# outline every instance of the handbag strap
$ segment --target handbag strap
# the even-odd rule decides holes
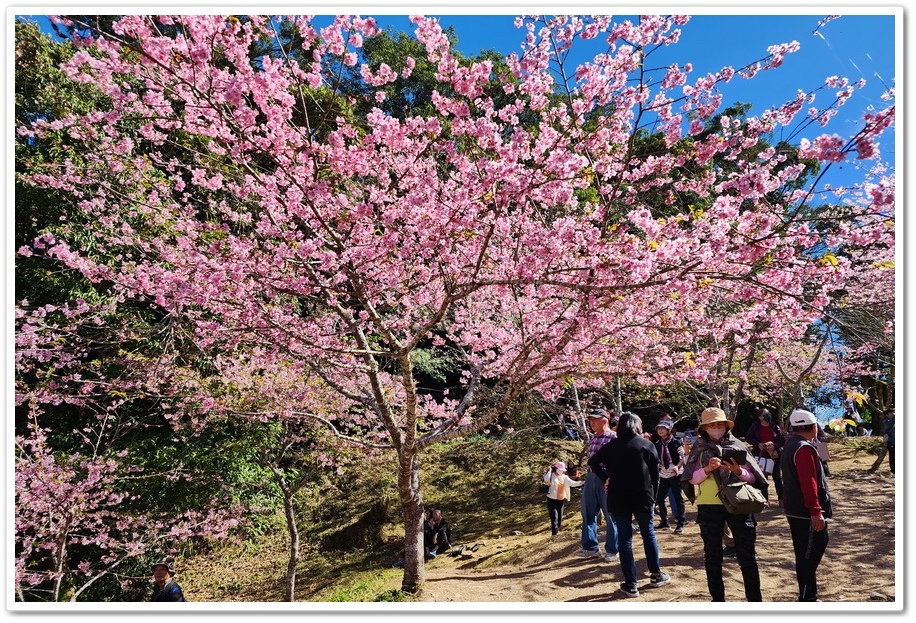
[[[723,483],[720,478],[718,473],[720,469],[716,468],[712,473],[713,476],[718,487],[718,492],[721,492],[726,483]],[[699,455],[699,462],[702,463],[702,450]]]
[[[718,486],[718,491],[721,492],[724,487],[730,482],[734,475],[730,472],[728,479],[724,483],[721,479],[719,475],[719,470],[718,468],[713,471],[713,475],[716,482]]]

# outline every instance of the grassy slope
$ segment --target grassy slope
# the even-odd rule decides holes
[[[350,472],[326,482],[323,488],[300,495],[300,532],[302,544],[296,595],[298,601],[373,601],[388,590],[394,591],[400,586],[401,570],[390,568],[402,546],[404,532],[390,455],[387,462],[359,466],[359,479]],[[547,529],[542,497],[536,490],[544,472],[552,461],[562,460],[570,464],[584,465],[582,443],[556,440],[520,439],[498,440],[474,438],[436,446],[421,457],[421,488],[427,507],[440,507],[451,524],[455,544],[500,537],[515,530],[525,533]],[[193,601],[244,601],[267,602],[283,600],[288,550],[286,531],[282,530],[243,544],[227,545],[185,561],[179,582]]]

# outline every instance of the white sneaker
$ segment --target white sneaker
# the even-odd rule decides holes
[[[598,550],[588,550],[584,549],[579,551],[574,554],[581,557],[591,557],[600,556],[602,553]]]
[[[605,556],[604,560],[607,562],[614,562],[618,560],[618,554],[614,554],[606,553]]]

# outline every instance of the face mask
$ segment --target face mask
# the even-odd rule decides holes
[[[725,428],[707,428],[706,431],[710,438],[714,440],[719,440],[723,438],[725,433],[727,429]]]
[[[772,420],[772,416],[769,414],[767,414],[763,416],[763,420],[766,422],[771,422]]]

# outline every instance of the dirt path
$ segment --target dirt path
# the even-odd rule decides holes
[[[529,535],[515,534],[480,542],[476,552],[460,557],[441,557],[427,566],[427,580],[421,601],[435,602],[709,602],[699,528],[694,522],[695,508],[688,504],[688,527],[682,536],[663,529],[658,537],[663,569],[673,577],[669,586],[649,589],[647,570],[639,536],[634,540],[637,568],[642,576],[639,598],[628,598],[616,589],[623,579],[618,562],[609,563],[600,558],[581,558],[573,555],[579,548],[580,517],[577,497],[566,509],[564,530],[556,541],[550,541],[546,515],[544,531]],[[835,508],[828,548],[819,570],[819,589],[822,602],[893,602],[896,594],[894,479],[885,463],[874,475],[866,472],[874,458],[845,453],[831,461],[832,475],[828,481]],[[796,602],[797,594],[791,538],[781,507],[775,506],[759,515],[757,548],[764,600],[768,602]],[[727,601],[744,601],[741,572],[735,559],[724,560]]]

